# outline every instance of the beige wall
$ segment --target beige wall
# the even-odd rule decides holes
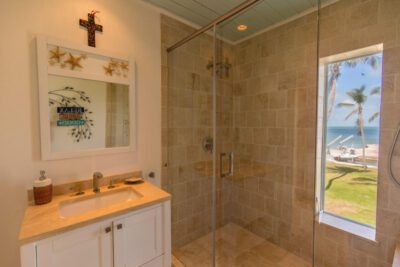
[[[316,57],[317,25],[316,15],[312,14],[245,41],[235,46],[234,99],[234,125],[235,133],[234,144],[236,173],[232,180],[233,189],[232,194],[233,207],[232,220],[262,237],[308,260],[312,259],[313,229],[314,156],[315,114]]]
[[[19,256],[17,239],[19,227],[26,203],[26,189],[32,186],[33,179],[38,176],[39,170],[44,169],[55,183],[90,178],[94,171],[102,171],[105,175],[134,170],[142,170],[146,173],[151,170],[155,170],[159,178],[161,166],[161,107],[160,72],[161,58],[159,13],[138,0],[129,1],[125,0],[71,0],[65,1],[57,0],[25,1],[1,0],[0,5],[0,30],[1,34],[0,51],[1,62],[0,67],[0,119],[2,123],[0,134],[0,181],[1,185],[0,202],[1,221],[0,234],[1,245],[0,256],[0,266],[19,266]],[[38,97],[35,38],[36,34],[42,34],[80,44],[86,44],[86,31],[78,26],[78,18],[87,18],[87,13],[94,9],[101,11],[98,22],[104,26],[104,32],[96,36],[98,48],[119,54],[126,54],[135,57],[137,66],[137,110],[138,148],[137,152],[66,160],[40,161]]]

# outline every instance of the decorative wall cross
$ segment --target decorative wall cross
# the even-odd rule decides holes
[[[95,37],[96,31],[102,32],[104,30],[103,29],[102,25],[96,24],[95,21],[95,14],[100,12],[98,11],[93,10],[91,13],[88,13],[88,21],[81,19],[79,21],[80,26],[87,28],[88,32],[88,45],[93,47],[97,46],[96,45]]]

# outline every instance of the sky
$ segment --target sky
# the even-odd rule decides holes
[[[328,127],[347,126],[356,126],[357,115],[356,114],[347,120],[344,119],[351,111],[352,107],[338,107],[337,104],[344,101],[348,102],[352,99],[345,93],[355,88],[359,88],[363,85],[366,85],[365,95],[367,95],[367,100],[364,106],[364,123],[365,127],[375,127],[379,126],[379,117],[374,120],[373,122],[369,123],[368,120],[374,113],[380,110],[381,95],[370,95],[371,90],[377,86],[381,87],[382,59],[382,54],[380,53],[375,55],[377,56],[379,64],[377,68],[373,69],[368,63],[359,63],[354,67],[349,67],[344,64],[341,65],[341,74],[337,81],[337,87],[335,101],[333,110],[328,120]]]

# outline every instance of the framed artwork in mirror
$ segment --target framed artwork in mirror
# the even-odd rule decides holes
[[[136,147],[135,124],[135,80],[134,61],[127,57],[116,55],[101,51],[97,48],[76,45],[43,36],[38,36],[37,41],[40,118],[41,142],[41,156],[43,160],[71,158],[111,153],[120,153],[134,151]]]

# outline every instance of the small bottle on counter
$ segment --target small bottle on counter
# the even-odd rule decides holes
[[[45,175],[45,171],[41,169],[40,174],[41,176],[37,179],[35,179],[34,184],[33,190],[34,194],[34,200],[36,205],[46,204],[47,203],[51,202],[52,198],[52,194],[53,188],[51,179],[46,177]]]

